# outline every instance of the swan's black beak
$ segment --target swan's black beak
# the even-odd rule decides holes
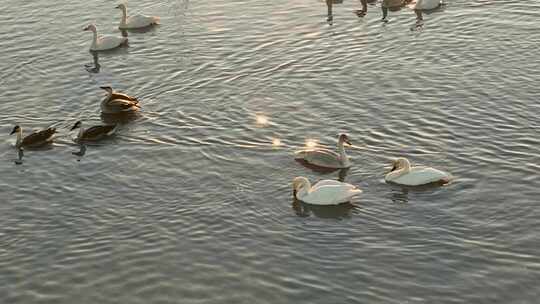
[[[352,143],[347,139],[345,139],[344,142],[347,143],[347,144],[352,146]]]
[[[394,164],[390,171],[388,172],[392,172],[396,170],[397,168],[395,164]]]
[[[118,6],[115,6],[115,9],[119,9],[120,8],[119,4]]]
[[[13,129],[10,134],[11,135],[15,133],[16,131],[17,130]]]
[[[297,190],[295,189],[293,189],[293,197],[296,199]]]

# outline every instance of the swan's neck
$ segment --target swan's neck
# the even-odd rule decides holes
[[[348,165],[349,161],[348,157],[346,154],[344,146],[344,142],[339,140],[337,148],[340,159],[343,165]]]
[[[300,198],[300,200],[304,197],[310,193],[312,187],[309,181],[305,181],[302,187],[298,190],[296,195],[299,200]]]
[[[17,133],[16,146],[19,147],[21,145],[22,141],[22,128],[19,128],[18,132]]]
[[[97,30],[92,30],[93,36],[92,47],[96,47],[98,42],[98,37]]]
[[[124,25],[127,23],[127,9],[126,7],[122,7],[122,15],[121,24]]]
[[[411,170],[410,164],[406,163],[403,167],[397,170],[388,173],[387,178],[389,180],[395,180],[409,173]]]

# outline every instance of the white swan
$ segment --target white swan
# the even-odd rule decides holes
[[[107,96],[103,99],[100,106],[102,113],[109,114],[115,114],[135,112],[140,109],[139,101],[134,97],[129,96],[124,94],[115,92],[110,86],[104,86],[100,88],[107,92]]]
[[[71,129],[71,131],[75,130],[76,128],[80,128],[77,138],[76,137],[75,142],[80,143],[91,141],[96,141],[107,137],[113,135],[116,131],[118,125],[101,125],[93,126],[87,129],[83,129],[81,121],[77,121]]]
[[[399,158],[393,161],[393,166],[390,172],[386,174],[385,179],[388,182],[410,186],[416,186],[434,183],[448,183],[451,178],[451,174],[429,167],[419,167],[421,166],[411,167],[410,162],[405,158]]]
[[[160,18],[155,16],[148,16],[140,14],[133,15],[129,16],[127,14],[127,5],[122,3],[115,7],[122,10],[122,17],[121,21],[119,25],[119,29],[133,29],[146,27],[160,23],[159,22]]]
[[[23,138],[22,128],[17,124],[13,129],[10,135],[16,133],[17,133],[16,147],[19,149],[25,147],[38,147],[52,142],[57,128],[50,128],[32,133],[24,137]]]
[[[120,37],[108,35],[98,36],[97,32],[97,28],[93,23],[84,28],[83,31],[93,31],[93,39],[90,48],[91,51],[101,51],[113,49],[123,45],[126,45],[128,41],[128,37]]]
[[[345,134],[340,134],[338,138],[337,153],[328,149],[320,148],[302,150],[295,152],[295,159],[304,161],[311,165],[327,168],[347,168],[351,166],[351,162],[345,152],[344,147],[344,143],[351,144],[347,135]]]
[[[353,197],[363,192],[353,185],[333,180],[322,180],[312,186],[307,178],[303,177],[297,177],[293,179],[293,194],[298,200],[315,205],[334,205],[351,201],[352,196]]]
[[[416,2],[413,2],[410,7],[413,9],[418,10],[429,10],[434,9],[442,5],[442,1],[440,0],[416,0]]]

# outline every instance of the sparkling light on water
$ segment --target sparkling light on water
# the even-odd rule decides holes
[[[305,144],[307,148],[315,148],[318,144],[318,140],[314,139],[310,139],[312,138],[306,140]]]
[[[267,126],[269,123],[269,117],[263,114],[256,114],[256,124],[259,126]]]

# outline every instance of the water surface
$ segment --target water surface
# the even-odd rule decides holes
[[[81,29],[95,21],[101,33],[120,34],[116,27],[120,14],[114,1],[96,0],[56,4],[42,0],[27,2],[8,0],[0,3],[1,78],[0,149],[0,303],[505,303],[535,303],[540,295],[539,220],[538,197],[540,182],[539,96],[540,58],[538,54],[540,5],[537,1],[448,0],[444,8],[426,15],[423,27],[415,28],[414,13],[407,8],[391,13],[388,25],[380,22],[380,4],[370,5],[368,15],[360,20],[351,12],[361,4],[348,0],[334,6],[334,23],[327,25],[325,1],[304,0],[248,1],[130,1],[128,9],[162,16],[162,25],[144,33],[129,33],[130,47],[98,55],[99,70],[84,67],[95,63],[88,50],[91,34]],[[312,180],[338,178],[339,172],[324,175],[308,170],[293,160],[292,153],[310,140],[332,149],[339,131],[348,133],[354,146],[347,150],[355,163],[344,178],[365,191],[353,201],[355,208],[327,208],[293,205],[290,181],[300,174]],[[78,162],[68,128],[80,118],[88,125],[102,123],[99,111],[103,84],[139,97],[144,108],[138,118],[124,125],[115,137],[90,147]],[[430,165],[450,172],[457,178],[449,186],[424,189],[405,189],[383,183],[392,158],[405,155],[415,164]],[[26,151],[22,165],[15,165],[14,136],[7,136],[16,123],[28,131],[53,125],[59,129],[58,139],[49,150]]]

